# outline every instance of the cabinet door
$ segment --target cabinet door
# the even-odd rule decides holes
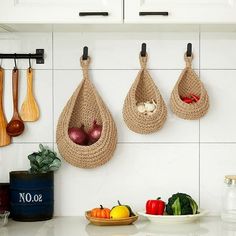
[[[67,23],[118,23],[122,22],[123,18],[123,0],[0,0],[0,23]]]
[[[125,22],[130,23],[192,23],[236,23],[236,0],[125,0]]]

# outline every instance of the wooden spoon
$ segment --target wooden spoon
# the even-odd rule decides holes
[[[35,121],[39,119],[39,109],[36,101],[33,94],[33,72],[32,68],[29,68],[27,71],[27,94],[25,99],[22,105],[20,113],[21,117],[23,121]]]
[[[24,124],[18,112],[18,69],[16,68],[14,68],[12,72],[12,81],[13,99],[13,103],[14,109],[13,116],[11,120],[8,124],[6,129],[8,134],[13,137],[14,137],[18,136],[22,134],[24,130]]]
[[[3,84],[4,72],[3,68],[0,67],[0,147],[9,145],[11,142],[11,137],[7,134],[6,130],[7,122],[4,112],[3,105]]]

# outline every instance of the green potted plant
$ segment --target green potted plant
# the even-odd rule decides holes
[[[11,211],[12,219],[20,221],[32,221],[47,220],[53,218],[54,202],[54,171],[58,170],[61,165],[61,160],[57,157],[57,153],[51,150],[47,147],[40,144],[38,152],[34,152],[28,156],[30,163],[30,167],[29,171],[14,171],[10,172],[10,189]]]

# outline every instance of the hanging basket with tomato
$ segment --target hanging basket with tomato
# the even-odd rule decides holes
[[[185,54],[186,67],[181,74],[172,92],[170,101],[171,109],[177,116],[183,119],[191,120],[195,120],[200,118],[204,116],[207,112],[209,108],[209,98],[206,90],[203,84],[197,75],[192,68],[192,63],[193,55],[188,58]]]

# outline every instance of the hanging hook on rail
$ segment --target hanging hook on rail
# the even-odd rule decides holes
[[[187,57],[191,57],[192,55],[192,45],[193,44],[189,43],[187,45],[187,52],[186,53]]]
[[[86,45],[83,49],[82,61],[83,60],[87,60],[88,58],[88,48]]]
[[[29,53],[29,71],[31,68],[31,53]]]
[[[14,70],[18,69],[17,68],[16,57],[16,52],[14,55]]]
[[[141,53],[141,57],[145,57],[146,55],[146,43],[142,43],[141,50],[140,55]]]

